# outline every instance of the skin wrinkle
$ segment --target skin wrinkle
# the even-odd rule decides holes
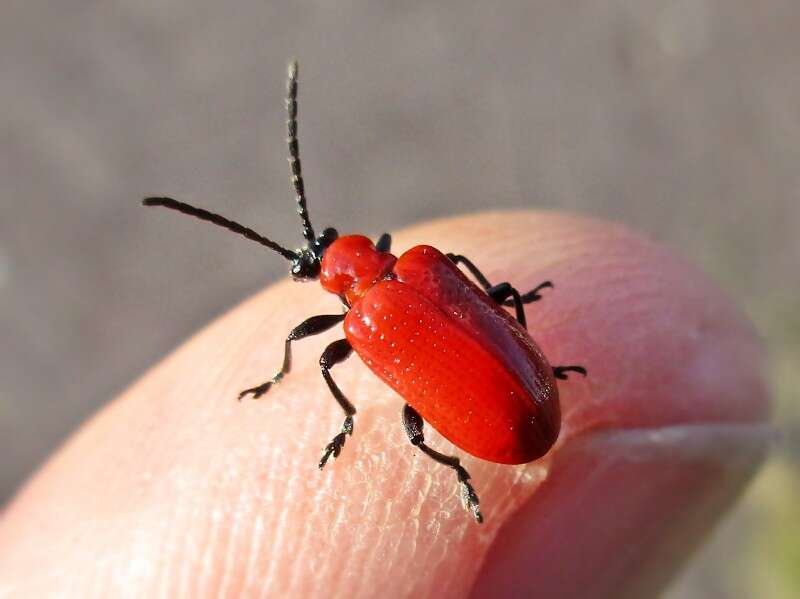
[[[219,571],[215,569],[215,555],[219,549],[219,520],[217,508],[213,508],[208,519],[210,524],[206,526],[207,534],[200,544],[200,558],[199,556],[200,567],[199,571],[195,573],[196,577],[195,581],[197,588],[197,594],[199,594],[199,589],[208,589],[208,594],[211,596],[215,595],[215,575]]]
[[[480,565],[505,523],[523,511],[551,481],[552,454],[535,464],[517,468],[487,464],[454,449],[428,426],[425,434],[436,449],[457,454],[472,475],[488,521],[478,528],[460,508],[453,474],[412,449],[402,429],[399,398],[381,386],[356,357],[333,370],[337,381],[358,408],[354,436],[348,440],[341,457],[320,473],[315,470],[320,450],[341,425],[341,415],[319,376],[316,359],[330,339],[327,335],[294,344],[295,370],[262,401],[236,403],[235,392],[269,377],[280,364],[283,335],[305,315],[331,313],[331,300],[309,287],[286,282],[260,294],[199,333],[99,416],[104,428],[92,423],[44,468],[44,473],[24,491],[0,529],[0,570],[25,566],[28,556],[57,553],[63,561],[63,574],[48,566],[49,585],[57,586],[79,567],[81,552],[67,550],[70,541],[57,534],[44,550],[25,522],[41,521],[57,531],[56,521],[70,521],[87,508],[96,522],[114,522],[121,543],[110,547],[108,564],[118,564],[114,576],[123,581],[131,547],[125,536],[132,525],[149,526],[150,537],[175,534],[181,546],[171,555],[161,542],[150,548],[158,563],[177,561],[187,585],[196,579],[212,510],[228,505],[219,526],[228,526],[234,514],[250,525],[249,534],[218,538],[223,545],[212,549],[213,560],[236,554],[235,572],[227,572],[230,594],[359,596],[365,585],[405,594],[412,586],[422,598],[445,586],[455,596],[465,596],[476,578],[483,575]],[[557,288],[526,310],[534,337],[556,364],[563,358],[587,363],[590,378],[575,377],[560,386],[566,423],[554,455],[567,450],[576,434],[609,426],[632,428],[688,419],[693,423],[758,421],[766,416],[766,401],[744,400],[760,391],[752,379],[740,389],[718,380],[718,397],[691,396],[702,404],[678,404],[663,394],[647,398],[641,390],[647,369],[616,369],[601,350],[611,345],[611,355],[623,355],[616,339],[609,344],[607,322],[616,323],[603,306],[587,305],[585,297],[598,297],[597,259],[589,252],[578,252],[583,238],[619,254],[640,238],[616,227],[601,234],[593,221],[543,213],[513,213],[511,217],[494,214],[418,227],[409,235],[396,235],[398,252],[410,246],[412,238],[473,257],[480,267],[490,254],[507,267],[486,270],[522,286],[552,279]],[[567,246],[555,233],[530,242],[538,248],[530,257],[508,252],[509,242],[500,239],[477,244],[469,224],[478,221],[489,230],[504,230],[515,245],[529,230],[568,230],[575,238],[563,272],[550,268],[553,253]],[[77,476],[69,464],[78,455],[86,472],[117,476],[116,482],[84,504],[73,497],[91,478]],[[747,337],[738,323],[727,332],[729,304],[723,302],[721,311],[708,309],[721,326],[705,334]],[[653,275],[641,270],[659,255],[648,243],[637,267],[624,263],[632,281]],[[153,475],[130,492],[124,475],[144,468]],[[725,358],[734,365],[754,352],[745,340]],[[332,543],[329,526],[364,542]],[[201,596],[218,588],[186,587],[171,596]],[[66,484],[70,490],[59,503],[61,516],[47,510],[47,497],[61,497]],[[30,588],[52,588],[40,578],[13,592],[28,597]],[[16,529],[23,540],[11,552],[2,550]],[[126,451],[119,439],[143,440],[141,450]],[[627,387],[620,391],[603,385],[603,381],[616,376]],[[79,547],[92,546],[93,530],[88,529]],[[152,574],[150,590],[161,582],[164,570]],[[341,590],[331,586],[333,572],[340,576]],[[110,470],[103,453],[110,453],[117,464]],[[343,515],[349,519],[349,529],[338,529]],[[715,351],[713,346],[697,345],[699,352]],[[589,318],[595,331],[579,326]],[[575,254],[589,262],[574,266]],[[651,343],[645,335],[634,343]],[[689,289],[698,298],[707,292]],[[621,234],[629,241],[608,239]],[[606,309],[619,316],[617,305]]]
[[[354,389],[345,390],[347,396],[354,399],[360,407],[355,419],[354,433],[345,446],[342,455],[328,464],[326,474],[333,485],[338,477],[344,477],[344,484],[341,490],[333,500],[336,504],[338,514],[337,525],[342,534],[346,534],[352,517],[347,514],[341,500],[349,491],[366,493],[365,503],[359,509],[355,518],[373,518],[373,522],[367,525],[377,526],[380,510],[374,514],[364,513],[368,509],[366,502],[371,498],[379,503],[386,502],[386,512],[391,510],[391,501],[387,494],[379,494],[369,493],[369,470],[373,468],[383,469],[383,455],[362,452],[357,449],[365,442],[371,431],[383,427],[376,421],[368,401],[358,402],[355,398],[369,396],[362,393],[359,383]],[[344,569],[326,559],[324,563],[326,569],[334,573],[336,579],[343,582],[342,588],[348,588],[361,578],[352,576],[352,569]],[[363,553],[375,560],[376,552],[372,552],[370,545],[357,538],[348,543],[349,554],[355,557]],[[352,359],[337,367],[342,373],[346,369],[352,376],[354,363],[363,368],[356,359]],[[368,559],[354,559],[349,562],[356,565],[354,571],[359,573],[367,569]],[[330,410],[336,410],[337,421],[340,419],[340,412],[334,403]],[[359,373],[359,382],[365,373]]]
[[[172,525],[166,526],[167,530],[165,546],[165,555],[173,555],[177,553],[177,539],[179,535],[179,530],[175,523],[181,520],[179,508],[176,506],[170,513],[171,515],[165,520]],[[169,597],[174,595],[172,590],[175,580],[172,576],[174,569],[172,560],[164,560],[158,586],[160,590],[158,594],[162,597]]]
[[[559,453],[555,460],[564,464],[577,457],[579,464],[582,455],[597,455],[593,462],[602,461],[582,475],[582,486],[591,493],[592,482],[600,482],[621,464],[656,463],[668,455],[674,469],[675,463],[716,465],[734,472],[740,469],[753,472],[763,460],[776,435],[774,428],[770,424],[703,423],[652,428],[595,431],[576,437]],[[553,568],[563,571],[551,577],[559,580],[560,585],[536,589],[547,596],[584,597],[579,585],[569,585],[570,570],[545,560],[539,555],[535,563],[520,562],[522,568]],[[672,543],[672,559],[663,558],[667,569],[685,560],[689,553],[686,548],[699,528],[708,528],[718,510],[708,509],[694,515],[695,525],[688,528],[688,532]],[[615,577],[618,573],[612,572],[606,575],[607,584],[597,584],[597,597],[630,597],[653,596],[658,585],[638,587],[620,594],[622,588]],[[484,572],[482,576],[483,584],[474,588],[471,597],[482,597],[489,588],[503,596],[507,587],[497,575]],[[583,527],[599,526],[598,531],[611,530],[626,521],[618,518],[610,521],[593,519],[590,510],[579,516]],[[719,501],[732,502],[744,486],[747,476],[715,482],[722,487],[735,485],[734,493],[719,492]],[[508,550],[500,549],[492,553],[488,564],[484,563],[482,568],[496,571],[498,563],[508,564]],[[506,534],[520,527],[523,516],[510,518],[505,525]],[[548,535],[548,519],[542,519],[538,536],[544,539],[558,533],[553,529]],[[631,494],[647,489],[647,485],[624,488],[630,504],[645,503],[631,500]],[[640,552],[631,547],[627,561],[637,562],[641,560]],[[625,543],[615,545],[616,555],[624,557]],[[600,533],[584,528],[584,537],[590,538]],[[590,499],[583,490],[574,500]],[[495,548],[504,540],[502,530],[495,542]],[[616,561],[618,570],[625,572],[626,568]],[[701,495],[691,498],[701,502],[705,499]],[[514,592],[524,594],[526,590],[518,587]],[[637,538],[646,532],[637,528]]]
[[[292,556],[292,562],[288,571],[282,569],[278,560],[275,559],[275,574],[268,580],[271,582],[280,578],[279,573],[285,574],[285,584],[287,588],[296,587],[302,584],[302,572],[298,572],[298,565],[305,560],[311,560],[312,571],[316,571],[315,563],[316,555],[307,556],[309,544],[305,541],[310,532],[310,528],[307,524],[301,527],[301,535],[297,538],[288,531],[284,531],[283,539],[288,542],[288,546],[280,547],[278,552],[272,552],[279,556],[284,556],[283,562],[286,556]],[[302,495],[299,491],[301,487],[300,476],[289,479],[291,487],[287,485],[287,493],[286,502],[287,508],[278,525],[289,529],[288,523],[289,515],[288,506],[295,504],[295,495]],[[309,503],[309,520],[316,521],[321,510],[321,500],[322,491],[327,485],[327,480],[321,482],[317,488],[312,491],[312,499]],[[293,467],[300,468],[299,460],[295,459],[290,462]],[[297,551],[296,546],[302,548]]]
[[[240,544],[236,542],[241,529],[241,522],[246,511],[242,503],[242,494],[240,494],[237,500],[234,514],[233,515],[233,525],[228,534],[227,544],[225,548],[223,564],[217,597],[225,597],[229,593],[226,593],[232,583],[232,574],[234,570],[233,565],[238,562],[233,559]]]
[[[262,515],[258,514],[255,518],[253,527],[250,535],[251,541],[245,554],[247,559],[242,585],[243,589],[248,590],[254,586],[254,578],[256,575],[256,570],[258,558],[261,554],[261,544],[265,534],[264,519]]]
[[[179,593],[180,597],[188,597],[192,596],[192,592],[193,584],[196,579],[197,572],[200,566],[197,556],[197,549],[200,541],[204,538],[207,531],[205,527],[201,528],[199,539],[195,539],[191,524],[199,521],[197,517],[196,510],[193,509],[187,523],[183,525],[188,527],[183,546],[181,550],[180,555],[184,556],[184,565],[181,571]]]

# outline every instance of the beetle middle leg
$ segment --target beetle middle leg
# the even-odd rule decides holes
[[[493,286],[483,274],[470,260],[463,256],[451,253],[447,253],[447,257],[456,264],[463,264],[464,266],[487,292],[494,287],[498,287],[504,283]],[[517,290],[512,287],[519,297],[519,301],[523,304],[531,303],[543,299],[539,292],[546,288],[554,288],[553,284],[549,281],[545,281],[533,289],[523,294],[519,294]],[[512,307],[516,306],[516,298],[507,296],[497,302],[507,306]]]
[[[346,398],[332,378],[329,371],[333,366],[346,360],[352,354],[352,347],[347,339],[340,339],[330,344],[323,353],[319,360],[322,375],[329,389],[345,414],[345,419],[341,430],[324,449],[322,457],[318,465],[319,469],[323,469],[330,457],[338,457],[345,443],[347,435],[352,435],[353,427],[353,420],[356,410],[350,401]]]
[[[410,405],[406,404],[403,409],[403,422],[406,433],[411,443],[437,462],[454,470],[457,476],[460,496],[464,509],[470,512],[478,523],[482,523],[483,517],[480,511],[478,496],[470,482],[470,475],[460,464],[460,460],[454,456],[447,456],[431,448],[425,443],[423,430],[424,422],[421,416]]]
[[[326,331],[344,320],[346,314],[340,314],[336,315],[321,315],[310,317],[297,326],[290,332],[285,341],[284,356],[282,367],[271,379],[262,384],[245,390],[239,393],[239,401],[248,394],[252,394],[252,399],[257,399],[266,393],[275,384],[279,382],[286,374],[290,372],[292,360],[291,349],[291,342]]]

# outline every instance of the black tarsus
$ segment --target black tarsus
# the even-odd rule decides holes
[[[533,289],[521,295],[521,300],[523,304],[531,303],[542,299],[542,296],[538,293],[543,289],[548,288],[553,289],[554,287],[553,283],[549,281],[545,281]],[[513,305],[512,300],[507,300],[503,305],[509,306]]]
[[[238,395],[239,400],[249,394],[253,395],[252,399],[257,399],[266,393],[273,385],[278,383],[291,369],[292,358],[291,353],[291,342],[324,332],[345,319],[345,313],[335,315],[319,315],[310,317],[294,328],[287,336],[285,343],[283,364],[279,372],[268,381],[257,386],[243,391]]]
[[[454,470],[457,476],[462,504],[465,510],[471,512],[477,523],[483,523],[483,517],[480,511],[479,499],[477,494],[469,481],[471,477],[467,471],[461,466],[460,461],[457,457],[443,454],[429,447],[425,442],[423,430],[424,422],[421,416],[409,405],[405,403],[402,414],[404,427],[410,442],[433,460]]]
[[[328,345],[321,356],[319,362],[323,377],[330,391],[342,409],[345,413],[345,419],[341,430],[325,448],[318,465],[319,469],[323,469],[330,457],[338,458],[348,435],[352,435],[353,427],[353,420],[356,410],[352,403],[346,398],[332,378],[329,371],[333,366],[346,360],[352,354],[352,347],[347,339],[340,339]]]
[[[261,235],[249,228],[215,213],[166,197],[150,197],[143,200],[142,204],[149,207],[160,206],[186,214],[211,223],[241,235],[250,240],[254,241],[275,251],[288,260],[293,261],[297,259],[296,253]]]
[[[304,237],[310,245],[314,244],[316,237],[309,216],[299,151],[297,115],[298,69],[298,62],[293,60],[288,68],[286,107],[288,116],[287,121],[287,140],[289,152],[289,160],[292,176],[292,181],[298,206],[297,212],[300,216]]]
[[[387,233],[383,233],[377,241],[375,245],[377,250],[381,252],[389,252],[391,249],[391,244],[392,240],[391,235]]]
[[[571,365],[569,366],[559,366],[553,367],[553,374],[557,379],[566,380],[569,378],[565,373],[570,372],[575,372],[587,377],[587,371],[584,367],[576,365]]]

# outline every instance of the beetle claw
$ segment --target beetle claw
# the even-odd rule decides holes
[[[253,394],[251,399],[255,400],[267,393],[273,385],[278,383],[284,377],[284,372],[280,372],[270,380],[262,384],[252,388],[247,389],[239,393],[238,398],[240,402],[247,394]]]
[[[266,393],[271,387],[272,381],[268,382],[253,388],[247,389],[239,393],[238,400],[241,402],[242,399],[249,394],[252,394],[252,398],[253,400],[257,399]]]
[[[318,465],[318,469],[322,470],[326,464],[330,457],[336,458],[340,455],[345,443],[347,435],[351,435],[353,430],[353,420],[351,416],[347,416],[342,428],[342,432],[336,435],[333,439],[325,448],[321,459]]]
[[[322,470],[328,461],[332,456],[335,460],[339,456],[344,445],[346,438],[344,433],[339,433],[325,448],[321,459],[318,465],[319,469]]]
[[[574,372],[583,375],[584,377],[587,376],[587,371],[584,367],[580,366],[557,366],[553,368],[553,374],[555,378],[562,380],[568,380],[567,372]]]
[[[478,524],[483,523],[483,517],[480,511],[479,499],[474,489],[467,480],[459,482],[459,489],[462,505],[465,510],[471,513]]]
[[[533,303],[542,299],[542,296],[539,292],[543,289],[548,288],[553,289],[554,285],[549,281],[545,281],[532,290],[522,294],[520,298],[523,304]],[[508,299],[503,302],[503,305],[510,307],[514,307],[514,299]]]

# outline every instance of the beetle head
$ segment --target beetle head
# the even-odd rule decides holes
[[[336,229],[330,227],[323,230],[322,234],[315,239],[313,244],[296,250],[296,256],[291,262],[290,274],[295,281],[306,281],[315,280],[319,277],[321,261],[326,249],[338,238],[338,233]]]

